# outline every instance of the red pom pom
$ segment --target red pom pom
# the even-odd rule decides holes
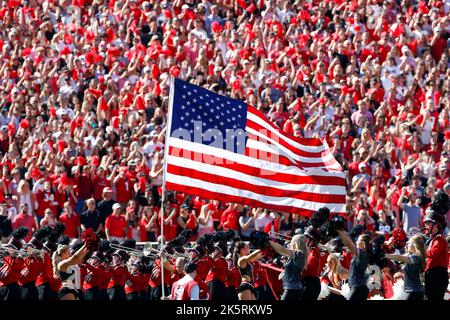
[[[85,243],[88,249],[93,251],[97,249],[99,240],[97,236],[91,228],[88,228],[82,233],[81,238],[84,243]]]

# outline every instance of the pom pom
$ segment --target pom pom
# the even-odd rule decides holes
[[[250,242],[252,245],[254,247],[258,249],[267,249],[269,246],[270,237],[269,236],[267,233],[259,231],[253,231],[250,236]]]
[[[404,282],[402,279],[398,279],[394,284],[392,288],[393,290],[393,297],[387,300],[406,300],[406,293],[404,290]]]
[[[321,282],[321,289],[320,293],[318,297],[318,300],[322,300],[326,299],[329,295],[330,293],[330,289],[329,291],[328,285],[326,285],[322,280]]]
[[[309,222],[309,225],[313,226],[314,228],[318,228],[322,225],[329,219],[330,215],[330,211],[328,208],[324,207],[322,207],[317,212],[313,214]]]
[[[392,233],[392,237],[394,238],[393,242],[395,248],[399,249],[403,248],[406,244],[407,240],[407,235],[405,231],[401,228],[395,228]]]
[[[346,283],[342,285],[342,287],[341,292],[344,297],[348,300],[350,293],[350,288],[348,284],[349,283]]]
[[[82,233],[81,238],[82,240],[86,245],[89,250],[96,250],[98,246],[99,240],[97,236],[91,228],[88,228]]]

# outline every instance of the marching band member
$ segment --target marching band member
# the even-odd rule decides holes
[[[313,301],[317,299],[320,293],[321,289],[320,278],[319,278],[321,270],[320,267],[320,260],[321,254],[317,244],[321,237],[321,234],[314,227],[310,226],[305,230],[305,235],[307,239],[308,251],[308,255],[307,260],[306,267],[303,271],[301,280],[304,288],[301,296],[301,300]]]
[[[84,300],[100,300],[100,288],[103,277],[104,268],[102,267],[102,263],[105,258],[102,252],[97,251],[92,254],[92,256],[86,261],[87,273],[85,277],[82,288],[83,288]]]
[[[193,262],[189,261],[184,266],[184,270],[185,276],[181,279],[174,283],[171,293],[171,300],[199,300],[199,293],[200,291],[199,286],[196,280],[197,272],[197,265]]]
[[[107,291],[109,296],[109,300],[113,301],[120,300],[126,300],[125,287],[126,280],[128,279],[129,275],[128,269],[126,265],[127,262],[130,257],[129,254],[122,250],[116,250],[112,255],[112,272]]]
[[[233,263],[232,254],[234,251],[234,247],[236,243],[234,243],[230,249],[230,254],[226,258],[228,270],[226,271],[225,286],[227,291],[226,296],[226,300],[231,301],[235,301],[239,300],[238,296],[236,291],[241,283],[241,275],[237,266]]]
[[[102,301],[108,301],[109,299],[108,291],[108,287],[110,280],[112,276],[112,271],[113,267],[111,265],[111,260],[112,260],[111,256],[109,256],[108,252],[104,252],[104,259],[101,264],[100,267],[102,268],[102,272],[101,277],[99,281],[99,300]]]
[[[204,247],[200,245],[196,245],[193,249],[189,250],[189,253],[191,257],[191,261],[192,261],[197,265],[196,280],[199,286],[200,290],[199,296],[201,300],[208,300],[210,296],[209,295],[209,288],[205,281],[206,277],[209,272],[211,268],[212,263],[212,259],[207,255],[207,251]]]
[[[12,300],[16,301],[21,299],[21,289],[18,283],[21,272],[24,266],[24,259],[16,253],[10,253],[2,259],[3,265],[0,269],[0,300]],[[22,240],[28,235],[28,228],[24,227],[20,227],[14,231],[11,238],[5,248],[10,248],[15,251],[22,249]]]
[[[24,260],[24,267],[21,272],[19,279],[19,284],[21,287],[21,294],[23,300],[38,300],[38,291],[36,287],[36,281],[38,276],[44,268],[44,264],[43,255],[42,257],[34,250],[42,250],[42,243],[43,239],[47,237],[50,232],[50,228],[46,227],[35,232],[32,239],[24,246],[26,251],[29,252],[27,256]]]
[[[172,262],[164,257],[155,259],[155,264],[152,270],[152,272],[148,283],[150,287],[150,291],[149,296],[151,300],[159,301],[163,295],[161,286],[162,280],[161,273],[161,269],[163,269],[164,275],[164,293],[165,295],[169,293],[169,290],[171,275],[175,270],[175,267]],[[170,248],[166,248],[167,251]],[[161,254],[164,256],[164,252]],[[161,263],[163,259],[164,263]],[[160,267],[163,265],[163,268]]]
[[[306,243],[306,237],[303,235],[295,235],[292,239],[289,245],[290,249],[286,248],[280,244],[272,241],[269,243],[276,252],[283,256],[287,256],[288,259],[284,266],[284,270],[280,276],[282,276],[284,292],[280,300],[290,300],[294,301],[300,299],[303,287],[300,276],[306,266],[306,262],[308,255],[308,247]]]
[[[214,244],[214,249],[215,249],[212,253],[212,266],[206,277],[205,282],[209,285],[210,298],[211,300],[224,301],[226,298],[226,288],[224,283],[228,267],[227,262],[224,257],[228,254],[227,244],[223,242],[218,242]]]
[[[65,228],[64,224],[58,222],[53,228],[51,232],[43,246],[44,253],[43,262],[43,268],[36,281],[36,285],[38,292],[38,300],[56,300],[58,292],[60,288],[61,282],[59,278],[55,278],[53,273],[52,256],[53,252],[57,249],[57,242],[60,237],[64,232]]]
[[[449,197],[444,193],[438,193],[434,202],[437,204],[431,207],[432,211],[427,214],[424,220],[427,235],[432,238],[428,243],[428,247],[426,253],[425,282],[425,292],[428,300],[443,300],[449,281],[449,277],[447,269],[449,262],[448,243],[443,233],[447,224],[445,215],[449,209]],[[437,211],[441,209],[442,215]]]
[[[85,244],[72,255],[70,255],[70,249],[68,245],[63,245],[59,244],[57,249],[53,254],[52,259],[55,276],[59,276],[61,278],[62,284],[60,291],[58,293],[58,300],[80,300],[81,296],[80,294],[82,289],[81,282],[81,273],[79,265],[84,262],[83,261],[88,252],[87,246]]]

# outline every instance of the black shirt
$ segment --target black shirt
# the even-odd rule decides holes
[[[306,258],[305,254],[299,251],[293,251],[293,256],[289,257],[287,263],[286,261],[284,273],[282,278],[283,282],[283,289],[292,290],[301,290],[303,287],[301,281],[301,274],[304,268],[306,262]]]
[[[116,202],[112,199],[110,200],[103,200],[99,202],[97,206],[97,210],[100,212],[101,222],[102,223],[104,224],[106,219],[112,212],[112,207]]]
[[[368,264],[369,259],[368,258],[368,254],[363,250],[357,249],[356,257],[355,255],[350,262],[349,279],[349,288],[360,286],[367,286],[366,271]]]
[[[80,223],[86,227],[86,228],[90,228],[94,230],[94,233],[98,228],[101,223],[102,223],[101,218],[102,220],[101,215],[99,211],[95,209],[96,210],[92,211],[87,210],[82,213],[80,219]]]

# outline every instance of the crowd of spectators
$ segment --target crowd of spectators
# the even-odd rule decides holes
[[[37,228],[60,221],[66,225],[65,234],[76,239],[85,228],[92,228],[112,239],[134,238],[139,241],[154,241],[158,239],[162,222],[159,218],[170,76],[178,77],[224,95],[243,100],[261,110],[279,128],[295,136],[324,138],[348,175],[347,216],[349,223],[377,233],[387,234],[399,225],[409,232],[422,227],[422,219],[436,191],[442,189],[450,194],[450,132],[449,1],[303,0],[204,0],[200,1],[80,0],[7,0],[0,4],[0,214],[10,220],[14,229],[24,225],[30,228],[29,239]],[[245,240],[253,230],[270,230],[290,234],[306,225],[305,217],[230,204],[169,191],[165,207],[164,234],[168,241],[185,228],[196,230],[197,236],[219,229],[234,229]]]

